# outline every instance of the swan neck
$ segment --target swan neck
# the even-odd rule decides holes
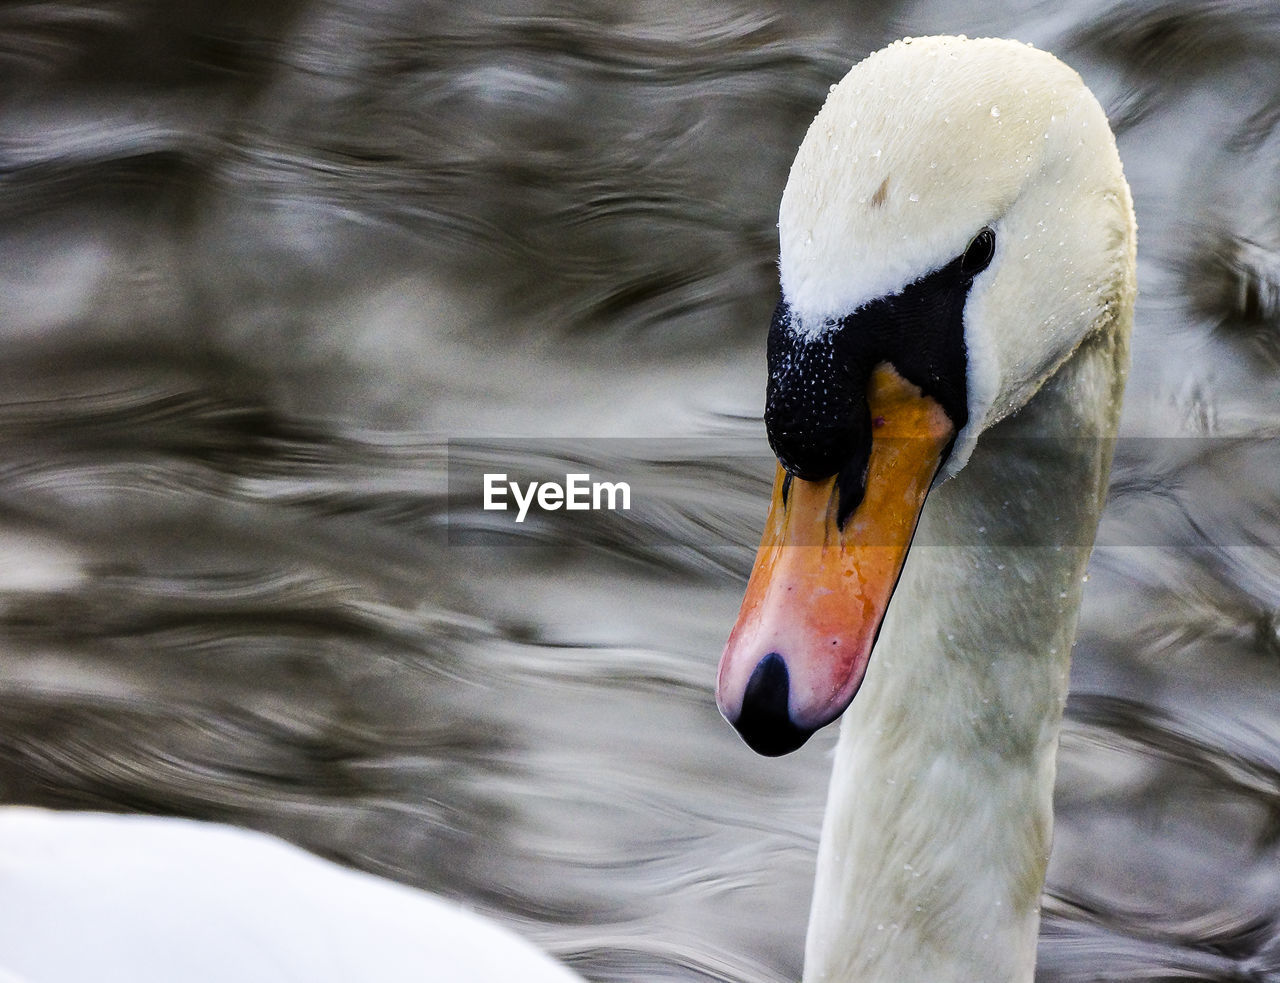
[[[1083,577],[1104,496],[1127,358],[1125,334],[1119,331],[1089,338],[1022,411],[986,433],[963,472],[931,493],[862,688],[843,720],[825,816],[806,952],[805,983],[892,983],[921,979],[937,983],[1030,983],[1033,975],[1041,893],[1051,840],[1054,764]]]

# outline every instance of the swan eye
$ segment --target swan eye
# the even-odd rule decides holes
[[[968,278],[972,278],[987,268],[994,256],[995,248],[995,233],[991,228],[985,227],[971,240],[961,259],[961,273]]]

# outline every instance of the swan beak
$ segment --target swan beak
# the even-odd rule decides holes
[[[861,502],[840,522],[841,475],[814,482],[789,477],[780,466],[775,477],[771,508],[741,609],[721,660],[717,685],[718,708],[753,750],[773,757],[799,748],[813,732],[838,717],[850,703],[862,682],[873,646],[905,559],[926,495],[956,431],[943,408],[885,363],[873,370],[868,392],[873,438]]]

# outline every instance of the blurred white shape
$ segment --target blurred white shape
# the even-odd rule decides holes
[[[474,913],[424,892],[326,861],[271,836],[241,829],[180,819],[7,808],[0,811],[0,983],[27,978],[34,983],[185,981],[189,983],[376,980],[380,983],[403,981],[581,983],[580,978],[510,931]]]

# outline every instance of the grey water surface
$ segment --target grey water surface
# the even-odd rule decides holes
[[[454,897],[513,925],[593,980],[797,980],[834,727],[783,760],[756,758],[716,714],[714,667],[740,600],[773,478],[762,425],[765,332],[776,297],[776,209],[791,157],[828,87],[862,56],[899,36],[943,32],[1015,36],[1056,52],[1085,75],[1115,124],[1140,223],[1140,290],[1132,375],[1111,499],[1087,587],[1059,767],[1057,832],[1044,904],[1040,981],[1280,980],[1280,79],[1280,6],[1259,0],[854,3],[564,2],[34,0],[0,6],[0,792],[3,802],[195,816],[272,831],[335,859]],[[631,511],[544,515],[518,528],[457,499],[460,477],[493,469],[529,475],[589,472],[634,482]]]

